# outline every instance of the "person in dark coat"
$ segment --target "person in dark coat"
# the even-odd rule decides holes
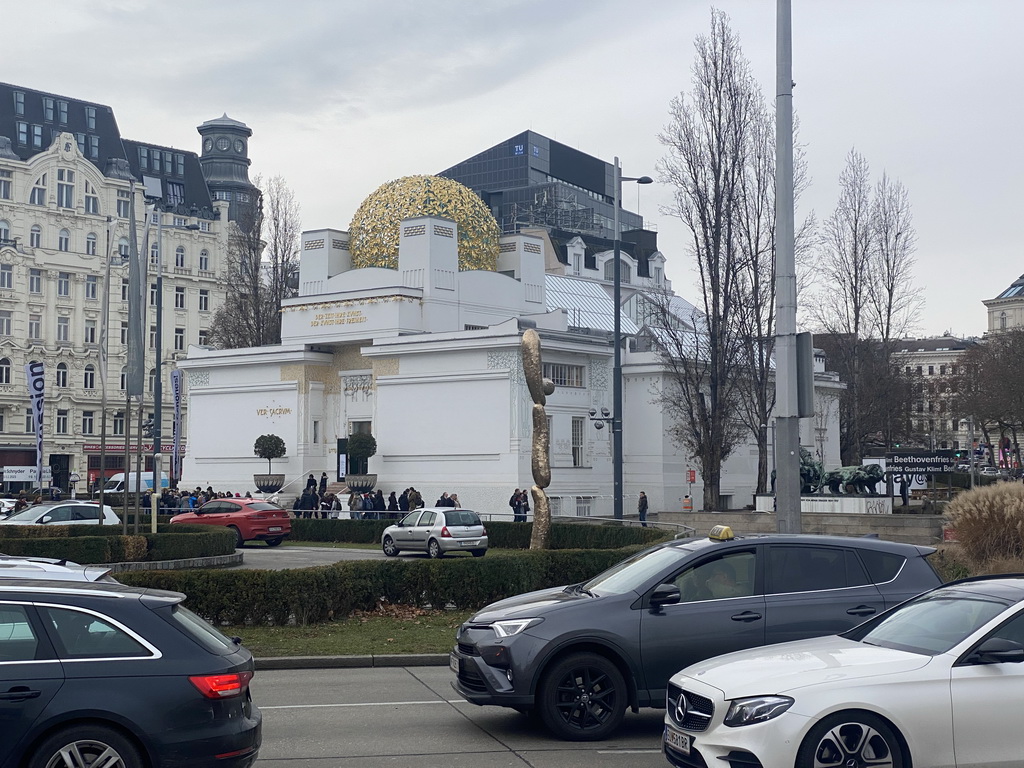
[[[383,519],[385,515],[379,514],[386,510],[387,506],[382,490],[378,489],[374,497],[374,509],[377,513],[377,519]]]
[[[648,527],[647,522],[648,500],[644,491],[641,491],[639,495],[638,508],[638,516],[642,527]]]
[[[316,489],[317,485],[314,475],[311,472],[307,478],[306,489]]]
[[[409,489],[405,489],[401,494],[398,499],[398,508],[400,512],[404,513],[409,511]]]
[[[319,495],[324,496],[327,490],[328,480],[326,472],[323,472],[320,479],[319,484]]]
[[[387,502],[387,511],[392,512],[398,512],[400,509],[398,500],[394,491],[391,491],[389,495]]]

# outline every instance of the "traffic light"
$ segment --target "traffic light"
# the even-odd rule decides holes
[[[145,420],[142,424],[142,433],[144,437],[150,438],[154,437],[155,431],[154,420],[152,418]]]

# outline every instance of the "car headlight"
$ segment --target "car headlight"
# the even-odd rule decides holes
[[[758,696],[733,700],[724,719],[724,725],[731,727],[737,727],[767,721],[779,716],[790,708],[794,702],[793,698],[782,696]]]
[[[497,637],[502,638],[514,636],[524,631],[529,627],[534,626],[542,622],[543,618],[524,618],[526,619],[507,620],[495,622],[491,625]]]

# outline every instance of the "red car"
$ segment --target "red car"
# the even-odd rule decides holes
[[[242,547],[246,541],[262,540],[272,547],[280,545],[286,536],[291,533],[291,522],[288,512],[276,504],[258,499],[243,498],[214,499],[191,511],[176,515],[170,520],[171,524],[203,524],[224,526],[234,531],[236,538],[236,547]]]

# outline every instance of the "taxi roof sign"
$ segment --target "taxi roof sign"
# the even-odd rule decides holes
[[[731,527],[724,525],[715,525],[710,532],[708,538],[713,541],[729,541],[734,539],[735,537]]]

